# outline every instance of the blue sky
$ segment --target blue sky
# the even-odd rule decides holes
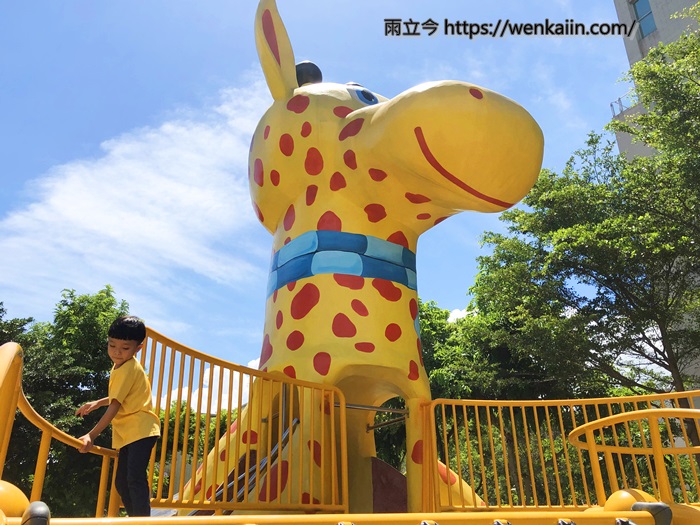
[[[151,327],[191,347],[246,365],[259,356],[271,238],[257,222],[247,193],[247,152],[253,129],[270,101],[257,60],[252,28],[257,1],[185,0],[66,0],[51,2],[0,0],[0,297],[10,318],[31,316],[40,321],[50,320],[63,288],[91,294],[109,283]],[[537,119],[545,135],[544,167],[559,171],[573,151],[583,146],[588,131],[600,131],[611,117],[609,104],[629,89],[619,80],[628,68],[622,37],[445,36],[442,32],[444,20],[496,24],[499,19],[517,23],[572,20],[586,24],[617,22],[613,0],[532,0],[456,1],[381,0],[371,3],[342,0],[277,0],[298,60],[312,60],[320,66],[327,81],[357,82],[389,98],[423,81],[449,79],[468,81],[502,93],[523,105]],[[502,229],[497,215],[465,213],[447,220],[421,237],[418,249],[418,289],[420,297],[451,311],[465,308],[476,270],[476,256],[486,254],[477,244],[482,231]],[[432,36],[384,36],[384,19],[439,21],[440,29]]]

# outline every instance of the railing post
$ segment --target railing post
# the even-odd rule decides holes
[[[595,446],[595,437],[592,429],[587,429],[585,433],[590,462],[593,476],[597,500],[597,504],[603,506],[606,501],[606,497],[601,468],[598,459],[597,450]]]
[[[43,486],[45,478],[46,467],[50,450],[51,438],[51,432],[43,431],[36,463],[34,477],[31,494],[30,501],[39,501],[43,490]]]
[[[649,418],[649,423],[652,445],[652,449],[655,466],[660,498],[663,503],[673,503],[673,495],[670,486],[665,464],[658,419],[653,416]]]

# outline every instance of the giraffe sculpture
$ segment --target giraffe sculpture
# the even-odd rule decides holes
[[[389,100],[359,85],[321,82],[319,72],[308,65],[297,74],[292,47],[274,0],[260,0],[254,27],[258,54],[273,101],[254,132],[249,158],[249,183],[254,209],[261,223],[273,236],[273,251],[260,364],[262,370],[339,387],[349,404],[377,406],[399,395],[406,403],[408,510],[420,510],[422,430],[419,407],[432,398],[421,355],[415,254],[419,235],[459,211],[499,212],[514,205],[529,191],[539,174],[544,142],[538,125],[522,107],[495,92],[464,82],[446,81],[421,84]],[[371,457],[375,456],[374,435],[365,431],[374,413],[348,411],[347,422],[351,512],[371,512]]]

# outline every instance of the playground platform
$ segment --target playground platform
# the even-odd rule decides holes
[[[631,397],[545,401],[486,401],[436,399],[422,407],[420,414],[397,413],[397,425],[403,417],[420,417],[426,431],[423,446],[407,452],[424,465],[419,510],[408,510],[406,480],[400,472],[377,458],[366,458],[373,477],[366,490],[375,510],[363,513],[362,502],[350,501],[348,490],[358,466],[347,463],[346,426],[351,412],[364,415],[368,432],[375,432],[374,417],[383,407],[349,406],[338,389],[239,366],[187,348],[149,329],[146,344],[138,357],[151,378],[156,412],[163,416],[162,438],[151,459],[149,473],[154,489],[151,518],[120,518],[120,500],[113,486],[116,451],[98,446],[91,452],[102,457],[101,481],[95,492],[95,518],[50,517],[54,524],[112,523],[343,524],[398,524],[533,525],[538,524],[633,525],[700,524],[698,423],[700,391]],[[46,421],[28,402],[21,389],[22,348],[12,342],[0,347],[0,463],[4,466],[15,416],[27,418],[41,435],[31,493],[23,495],[3,481],[0,493],[0,524],[19,525],[30,501],[41,501],[50,448],[59,442],[77,449],[81,443]],[[236,415],[248,410],[248,422],[258,414],[268,414],[256,427],[267,429],[255,439],[237,439],[225,446],[227,434],[245,434],[245,429],[236,429]],[[309,403],[323,403],[322,421],[306,421],[301,407]],[[252,391],[261,407],[249,407],[246,400]],[[304,429],[312,444],[299,442]],[[208,488],[200,485],[205,479],[213,480]]]

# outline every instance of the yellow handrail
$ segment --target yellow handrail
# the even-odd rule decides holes
[[[21,347],[15,343],[6,343],[0,347],[0,469],[0,479],[1,479],[15,415],[19,393],[21,386],[22,359],[23,355]]]
[[[663,409],[650,409],[618,414],[587,423],[578,427],[571,432],[568,439],[571,444],[580,449],[585,449],[589,454],[599,500],[605,501],[606,495],[603,483],[604,477],[597,459],[602,452],[607,468],[607,474],[612,491],[619,489],[616,458],[622,456],[636,459],[635,467],[641,458],[646,461],[653,484],[653,488],[660,500],[666,503],[674,503],[674,496],[667,469],[671,456],[676,463],[670,466],[678,468],[677,460],[678,456],[686,456],[691,460],[687,465],[695,475],[694,485],[697,489],[697,471],[692,457],[700,457],[700,443],[693,444],[687,432],[690,428],[696,436],[700,435],[700,409],[665,408]],[[630,433],[629,423],[635,423],[635,432],[642,436],[641,443],[621,444],[620,434],[626,439]],[[687,482],[678,487],[681,492],[688,489]],[[675,430],[671,420],[678,420]],[[649,443],[645,440],[648,433]]]
[[[42,433],[31,491],[30,501],[36,501],[41,498],[50,448],[53,439],[78,450],[82,445],[81,441],[58,429],[38,414],[28,401],[21,388],[22,359],[23,353],[21,347],[15,343],[7,343],[0,348],[0,444],[2,448],[0,452],[0,478],[7,452],[16,410],[19,409],[23,416]],[[116,462],[117,452],[108,448],[96,446],[89,453],[102,456],[101,474],[97,498],[96,517],[104,516],[104,506],[108,489],[109,473],[112,462]],[[117,516],[120,500],[115,490],[110,490],[108,516]]]

